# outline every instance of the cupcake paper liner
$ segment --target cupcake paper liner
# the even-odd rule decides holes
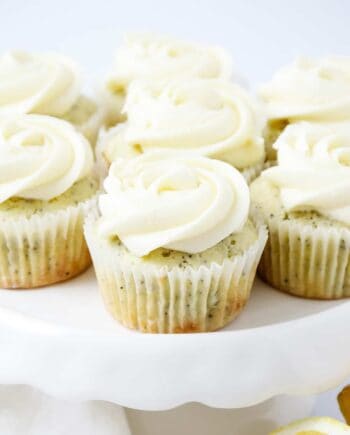
[[[266,153],[266,157],[268,161],[275,161],[277,158],[277,151],[272,147],[285,128],[287,124],[288,123],[283,123],[279,126],[271,126],[268,122],[267,124],[264,133],[265,145]]]
[[[125,99],[125,95],[111,92],[113,91],[108,90],[106,86],[100,86],[97,92],[97,98],[100,104],[105,108],[106,118],[106,125],[109,127],[115,126],[117,123],[125,121],[125,116],[122,112],[122,108],[124,104]]]
[[[145,265],[132,265],[115,254],[115,246],[111,246],[110,242],[97,236],[96,231],[96,216],[89,216],[85,226],[85,234],[94,265],[99,286],[106,308],[124,326],[144,332],[166,333],[202,332],[216,330],[226,325],[238,315],[248,300],[259,260],[267,238],[266,226],[258,225],[258,238],[246,252],[231,259],[225,259],[222,264],[213,263],[208,266],[202,265],[198,268],[160,267]]]
[[[251,166],[245,169],[241,170],[241,172],[245,179],[248,185],[251,183],[259,176],[263,169],[264,165],[264,163],[258,163],[258,164]]]
[[[94,113],[89,117],[87,121],[80,125],[76,125],[76,127],[89,141],[93,147],[96,145],[97,140],[99,131],[101,127],[103,127],[106,120],[106,111],[100,104]]]
[[[53,212],[38,214],[29,217],[21,216],[11,217],[7,220],[0,221],[0,287],[7,288],[30,288],[42,286],[69,279],[85,270],[91,263],[89,252],[84,238],[83,227],[84,216],[97,206],[95,197],[77,205]]]
[[[261,173],[265,168],[266,170],[266,162],[259,162],[258,164],[254,165],[251,166],[241,170],[241,172],[245,179],[248,185],[252,183]]]
[[[102,126],[99,131],[98,136],[96,142],[95,151],[96,167],[99,174],[100,179],[102,180],[107,177],[109,168],[109,164],[103,153],[105,145],[106,137],[108,133],[108,129],[106,127]]]
[[[278,289],[301,297],[323,299],[336,299],[350,296],[350,230],[333,227],[319,226],[315,228],[310,224],[294,220],[282,220],[271,219],[268,223],[269,237],[258,268],[258,272],[262,279]]]

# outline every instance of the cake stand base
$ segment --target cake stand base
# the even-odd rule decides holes
[[[216,434],[225,435],[267,435],[277,427],[288,423],[293,420],[304,418],[311,415],[315,401],[315,396],[301,397],[279,396],[252,407],[237,409],[216,409],[195,403],[187,404],[171,410],[151,412],[128,409],[127,414],[132,435],[179,435],[212,435]]]

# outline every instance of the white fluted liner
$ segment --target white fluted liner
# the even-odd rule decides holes
[[[255,165],[249,167],[241,171],[248,185],[250,185],[261,173],[261,172],[274,164],[274,162],[270,162],[269,161],[265,162],[261,162]]]
[[[241,171],[248,185],[254,181],[260,174],[262,171],[264,167],[264,162],[262,162],[255,165],[249,167]]]
[[[84,237],[83,228],[84,216],[97,207],[97,196],[77,205],[53,212],[36,214],[30,217],[21,216],[11,217],[0,222],[0,287],[7,288],[31,288],[50,284],[68,279],[78,274],[87,268],[92,263]]]
[[[209,266],[202,265],[198,268],[189,267],[185,268],[164,266],[159,268],[145,264],[136,265],[118,252],[118,246],[98,237],[96,230],[96,216],[89,216],[85,226],[85,234],[94,265],[100,290],[107,309],[114,317],[127,327],[145,332],[166,333],[199,332],[212,331],[223,327],[238,315],[248,300],[259,260],[267,238],[266,227],[257,223],[258,237],[255,243],[243,254],[231,259],[227,259],[221,264],[213,263]]]
[[[79,131],[87,138],[93,147],[95,146],[97,141],[100,128],[103,128],[106,120],[106,109],[102,105],[98,104],[94,113],[82,124],[76,126]]]
[[[122,113],[122,108],[124,104],[126,94],[121,89],[121,92],[113,92],[107,88],[106,84],[101,84],[96,90],[96,98],[99,104],[105,108],[106,116],[106,127],[114,127],[117,123],[124,122],[126,118],[125,114]]]
[[[273,147],[274,144],[287,125],[287,122],[280,120],[280,125],[276,125],[276,120],[274,125],[269,122],[266,125],[265,129],[263,133],[265,142],[266,157],[268,161],[275,161],[277,158],[277,151]]]
[[[316,228],[311,224],[292,219],[282,221],[275,218],[268,221],[269,237],[258,270],[261,277],[274,287],[292,294],[308,298],[335,299],[350,296],[350,229],[326,226],[319,223]]]
[[[96,166],[99,176],[102,181],[107,177],[109,168],[109,165],[103,154],[106,139],[105,138],[108,132],[108,131],[105,127],[101,127],[99,131],[98,136],[96,141],[95,152]]]

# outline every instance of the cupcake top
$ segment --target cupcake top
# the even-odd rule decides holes
[[[61,116],[70,110],[79,97],[81,86],[80,79],[80,75],[77,67],[73,61],[63,56],[52,53],[29,53],[17,51],[13,51],[5,54],[0,58],[0,115],[33,113],[44,114],[55,116]]]
[[[341,222],[350,226],[350,122],[332,123],[316,123],[300,122],[288,126],[277,140],[274,146],[277,150],[278,156],[278,165],[268,169],[262,173],[263,177],[271,182],[279,188],[282,204],[287,211],[315,211],[324,216]]]
[[[112,161],[119,157],[129,157],[154,149],[168,149],[195,152],[199,155],[206,156],[226,161],[239,168],[244,168],[261,162],[264,158],[264,141],[262,135],[265,119],[256,101],[242,88],[235,84],[219,80],[208,80],[188,79],[153,83],[149,81],[141,80],[133,82],[130,87],[124,108],[128,120],[111,130],[105,138],[105,154],[108,161]]]
[[[132,254],[141,257],[160,247],[190,253],[201,252],[215,245],[232,233],[239,232],[247,221],[249,208],[249,189],[242,175],[231,166],[223,162],[201,157],[177,154],[170,158],[166,153],[154,151],[132,159],[118,159],[112,165],[108,176],[104,184],[106,194],[101,195],[99,202],[101,214],[98,230],[102,237],[118,237]]]
[[[132,80],[143,78],[155,80],[166,78],[177,78],[194,77],[211,79],[216,78],[220,78],[229,79],[232,73],[232,60],[226,51],[219,47],[205,46],[174,39],[169,37],[151,34],[134,34],[126,36],[124,44],[119,49],[116,55],[114,71],[107,83],[107,86],[112,92],[125,89]]]
[[[67,122],[56,118],[43,115],[25,114],[0,118],[0,203],[14,197],[29,199],[50,200],[60,195],[66,191],[77,181],[88,175],[92,171],[93,161],[92,151],[88,141]]]
[[[260,96],[266,102],[268,118],[273,119],[306,120],[315,121],[339,121],[350,119],[350,57],[333,56],[316,60],[305,58],[299,58],[294,63],[283,68],[275,74],[270,82],[261,87]]]

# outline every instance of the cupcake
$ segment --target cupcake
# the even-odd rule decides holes
[[[127,121],[113,128],[102,138],[98,146],[102,151],[109,164],[119,157],[132,157],[157,149],[186,153],[195,153],[199,155],[225,161],[242,171],[248,182],[260,173],[265,159],[264,140],[262,135],[265,119],[260,107],[252,96],[239,86],[225,81],[189,79],[184,81],[179,80],[153,83],[149,81],[135,81],[130,85],[123,112],[127,115]]]
[[[294,63],[283,68],[275,74],[270,82],[262,86],[259,93],[266,106],[267,114],[269,120],[265,133],[268,158],[272,160],[277,157],[272,145],[287,124],[299,121],[332,122],[350,120],[350,57],[333,56],[322,58],[317,60],[305,58],[299,58]]]
[[[24,114],[0,117],[0,288],[30,288],[42,286],[71,278],[86,269],[91,262],[83,233],[83,216],[96,206],[98,183],[93,174],[93,158],[90,144],[71,124],[59,119],[43,115]]]
[[[91,214],[86,220],[85,233],[95,269],[98,282],[107,310],[125,326],[145,332],[166,333],[199,332],[216,330],[224,326],[237,316],[248,300],[257,267],[267,236],[266,229],[255,216],[249,216],[249,191],[243,176],[235,169],[226,163],[207,158],[180,154],[169,156],[165,152],[154,151],[132,159],[118,159],[112,165],[104,184],[106,193],[100,196],[99,203],[100,214]]]
[[[193,77],[208,79],[230,79],[232,74],[232,61],[230,56],[223,48],[202,45],[178,40],[165,36],[150,34],[133,34],[126,37],[124,43],[116,53],[114,71],[109,75],[102,92],[104,100],[108,107],[109,121],[111,126],[123,118],[121,111],[129,84],[136,79],[148,79],[155,82],[166,79],[185,79]]]
[[[104,110],[94,101],[81,93],[81,78],[77,65],[71,60],[63,56],[52,53],[30,53],[14,51],[4,54],[0,59],[0,116],[22,114],[40,114],[58,117],[70,122],[94,144],[98,131],[104,120]]]
[[[334,123],[320,123],[301,122],[288,125],[275,144],[278,157],[278,165],[266,170],[251,184],[251,196],[254,207],[260,210],[269,229],[269,239],[265,248],[259,268],[259,274],[264,280],[276,288],[289,293],[307,298],[334,299],[350,296],[350,122]]]

